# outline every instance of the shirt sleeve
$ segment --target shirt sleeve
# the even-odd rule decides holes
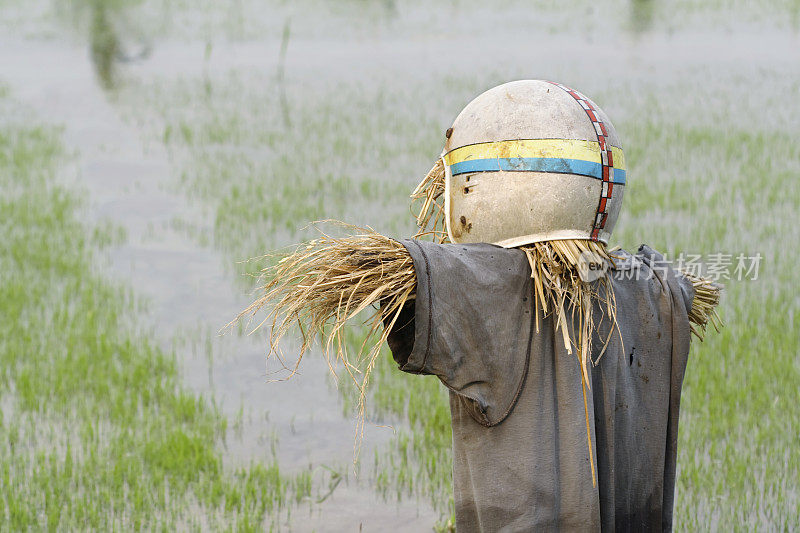
[[[464,399],[476,421],[486,426],[496,425],[506,418],[513,408],[525,382],[533,332],[533,290],[528,262],[523,252],[487,244],[450,244],[444,245],[412,240],[401,241],[412,257],[417,281],[416,298],[403,309],[388,337],[388,344],[401,370],[410,373],[435,375],[450,389]]]

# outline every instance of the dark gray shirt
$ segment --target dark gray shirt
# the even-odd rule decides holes
[[[412,256],[417,278],[416,301],[406,306],[388,341],[402,371],[436,375],[450,390],[453,438],[455,512],[457,531],[609,530],[634,531],[671,530],[679,404],[690,339],[688,313],[694,293],[690,282],[667,266],[661,255],[644,246],[634,255],[626,254],[611,275],[616,302],[619,333],[614,333],[598,365],[591,368],[591,389],[587,394],[592,450],[588,445],[580,365],[575,354],[569,354],[551,316],[545,317],[534,308],[530,269],[524,252],[486,244],[442,245],[418,241],[402,241]],[[611,327],[599,303],[594,311],[599,327],[593,342],[595,359]],[[597,487],[593,486],[589,453],[597,467]],[[539,331],[534,330],[536,312],[539,316]]]

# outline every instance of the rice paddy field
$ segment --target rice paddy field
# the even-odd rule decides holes
[[[264,254],[314,236],[314,220],[338,219],[400,238],[414,233],[407,196],[439,155],[446,129],[466,102],[492,85],[519,78],[554,79],[575,87],[604,107],[623,140],[630,179],[613,242],[631,250],[644,242],[676,259],[697,255],[726,288],[720,311],[726,327],[693,344],[683,390],[675,510],[676,531],[788,531],[800,529],[800,366],[798,243],[800,239],[800,4],[796,0],[743,2],[623,1],[576,3],[454,0],[430,5],[412,0],[287,2],[146,0],[0,0],[0,530],[448,531],[453,523],[449,412],[446,389],[434,378],[402,375],[386,350],[373,376],[363,439],[354,464],[357,390],[344,379],[335,384],[317,347],[303,359],[299,375],[283,382],[279,366],[265,366],[268,333],[241,326],[219,336],[219,331],[251,301]],[[282,349],[289,362],[300,347],[300,338],[288,338]],[[347,343],[360,346],[365,330],[353,327]]]

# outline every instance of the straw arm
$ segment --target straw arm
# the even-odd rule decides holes
[[[384,319],[391,321],[407,301],[415,297],[416,281],[412,258],[400,242],[379,234],[370,229],[342,224],[351,234],[341,238],[322,233],[322,237],[299,246],[262,272],[258,298],[231,323],[247,318],[251,319],[264,308],[268,315],[258,322],[253,332],[265,324],[270,328],[269,356],[278,355],[280,340],[295,325],[300,326],[304,339],[297,357],[298,364],[315,337],[320,336],[323,354],[333,370],[333,361],[340,361],[351,376],[365,372],[356,384],[363,387],[384,340],[381,334]],[[368,327],[368,341],[362,344],[354,355],[348,353],[343,326],[357,318]]]

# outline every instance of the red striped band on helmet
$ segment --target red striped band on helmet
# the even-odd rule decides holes
[[[600,230],[604,228],[608,215],[607,207],[613,193],[613,186],[614,166],[611,148],[607,141],[608,132],[606,127],[599,115],[596,108],[591,101],[580,93],[560,83],[548,81],[566,92],[575,99],[577,103],[581,106],[591,121],[597,136],[601,155],[601,168],[602,181],[601,194],[596,213],[590,240],[598,241]]]

